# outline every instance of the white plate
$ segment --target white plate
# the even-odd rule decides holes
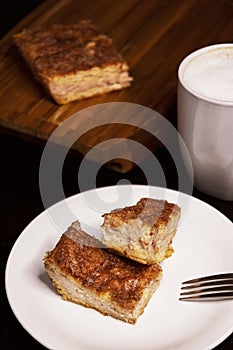
[[[11,252],[8,261],[6,271],[6,291],[12,309],[22,326],[36,339],[47,348],[58,350],[78,350],[82,349],[103,350],[150,350],[203,350],[212,349],[225,339],[233,331],[233,301],[195,303],[178,301],[181,281],[197,276],[215,273],[233,271],[233,261],[232,257],[233,237],[232,223],[223,215],[212,207],[197,199],[175,191],[155,187],[135,185],[123,185],[97,189],[78,194],[60,202],[34,219],[20,235]],[[62,216],[62,212],[68,212],[67,208],[82,222],[83,228],[96,235],[100,235],[99,226],[102,221],[102,215],[105,204],[106,211],[117,207],[133,204],[143,196],[149,196],[153,198],[164,198],[180,205],[183,213],[173,244],[175,250],[174,255],[162,263],[164,274],[161,284],[151,299],[144,312],[134,326],[101,314],[96,311],[63,300],[54,290],[44,270],[42,260],[45,252],[53,248],[60,237],[61,231],[71,224],[69,216]]]

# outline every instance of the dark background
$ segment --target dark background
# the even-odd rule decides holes
[[[44,1],[38,0],[9,0],[7,1],[2,1],[0,7],[1,18],[0,31],[0,35],[1,37],[7,33],[12,27],[24,17],[28,14],[36,7]]]

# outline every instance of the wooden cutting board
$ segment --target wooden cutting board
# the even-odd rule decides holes
[[[149,0],[144,1],[132,0],[119,1],[115,0],[47,0],[15,26],[0,42],[0,125],[14,131],[46,141],[57,127],[73,114],[93,105],[109,102],[128,102],[142,105],[156,110],[173,122],[175,118],[175,112],[177,73],[178,64],[186,54],[199,47],[219,39],[217,29],[213,26],[210,34],[209,29],[212,23],[219,23],[218,27],[223,28],[225,24],[230,18],[228,14],[228,6],[224,0],[218,3],[219,11],[212,11],[211,7],[212,1],[208,0],[203,3],[190,0],[163,1]],[[112,38],[115,45],[129,64],[130,72],[134,79],[132,86],[126,89],[62,106],[57,105],[52,99],[47,96],[43,88],[34,78],[19,54],[12,40],[12,35],[26,27],[33,27],[58,23],[70,24],[86,18],[92,19],[102,32]],[[98,127],[82,135],[73,147],[84,155],[94,147],[103,141],[117,137],[129,138],[141,143],[153,151],[159,146],[156,139],[138,128],[130,125],[110,125]],[[133,162],[118,159],[117,170],[125,172],[132,168]],[[190,15],[198,18],[199,27],[190,27]],[[88,129],[88,117],[82,116],[79,121],[80,125],[85,125]],[[203,9],[209,4],[208,21],[207,12]],[[111,156],[111,147],[104,150]],[[205,40],[202,31],[206,31]]]

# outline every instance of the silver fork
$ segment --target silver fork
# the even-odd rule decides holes
[[[219,274],[206,276],[193,279],[182,282],[180,296],[179,300],[186,301],[213,301],[220,300],[233,299],[233,273],[222,273],[224,274]]]

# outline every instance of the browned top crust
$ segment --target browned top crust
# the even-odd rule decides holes
[[[131,309],[141,298],[144,288],[148,286],[150,282],[160,280],[162,271],[159,265],[146,266],[113,253],[104,248],[98,240],[81,230],[76,230],[72,225],[62,236],[58,243],[52,252],[48,253],[45,259],[45,267],[49,265],[54,265],[69,278],[70,277],[74,278],[76,281],[87,289],[99,294],[103,293],[107,293],[111,300],[115,301],[118,305],[124,308]]]
[[[176,217],[180,217],[180,208],[176,204],[170,203],[165,200],[160,200],[149,198],[141,198],[139,202],[135,205],[117,210],[112,211],[111,213],[107,213],[103,215],[103,216],[106,221],[110,220],[111,224],[111,227],[115,228],[120,227],[122,223],[126,223],[139,217],[145,226],[146,225],[154,229],[155,230],[162,226],[165,227],[170,220],[171,216]]]
[[[91,20],[83,20],[76,24],[67,25],[61,24],[55,24],[48,27],[39,27],[32,29],[25,29],[21,32],[14,35],[13,38],[20,51],[27,60],[31,60],[41,74],[51,77],[60,75],[73,74],[80,70],[87,70],[94,67],[101,67],[112,64],[120,63],[124,62],[122,57],[112,44],[112,40],[105,35],[101,35]]]

